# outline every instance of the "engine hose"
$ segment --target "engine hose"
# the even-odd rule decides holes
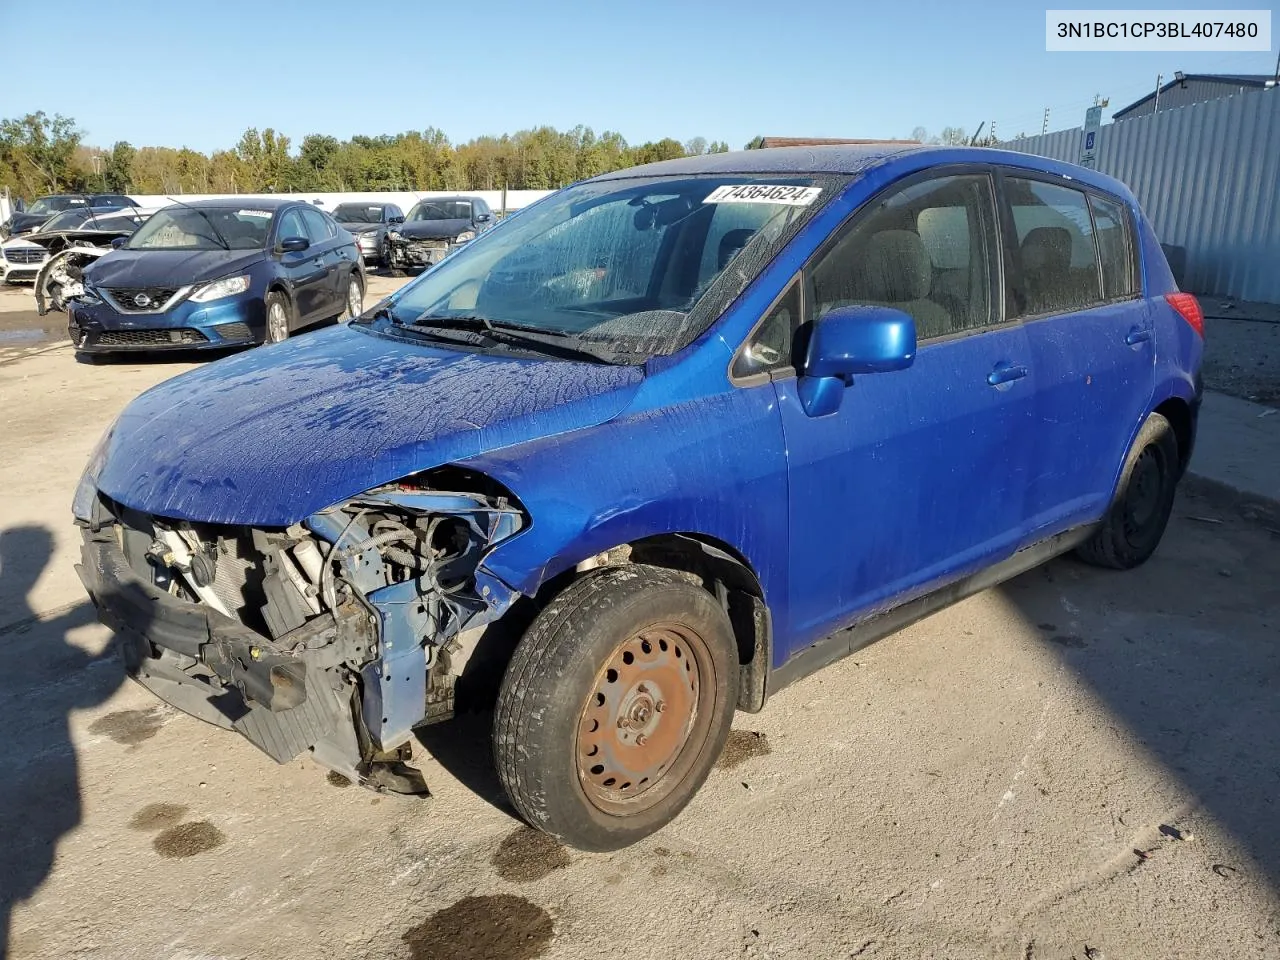
[[[407,550],[388,546],[382,552],[383,556],[400,565],[410,569],[419,570],[425,566],[423,559]]]

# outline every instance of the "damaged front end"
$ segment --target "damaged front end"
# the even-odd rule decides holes
[[[37,274],[34,283],[34,291],[37,313],[42,316],[52,312],[64,312],[71,300],[85,295],[84,270],[102,256],[113,251],[111,246],[73,245],[54,253]]]
[[[487,551],[527,527],[527,516],[510,495],[482,477],[457,470],[441,470],[374,490],[280,530],[171,521],[130,510],[99,495],[76,511],[85,536],[79,573],[106,624],[115,630],[128,673],[162,699],[194,716],[241,734],[281,764],[308,750],[318,763],[373,789],[426,794],[420,773],[405,765],[413,728],[454,715],[454,684],[478,640],[518,596],[482,568]]]

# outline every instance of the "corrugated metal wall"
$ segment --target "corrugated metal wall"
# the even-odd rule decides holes
[[[1128,183],[1152,221],[1162,242],[1187,247],[1185,288],[1200,293],[1280,304],[1280,119],[1280,91],[1268,90],[1174,109],[1101,127],[1099,135],[1097,169]],[[1078,162],[1082,127],[1001,144],[1001,148]]]

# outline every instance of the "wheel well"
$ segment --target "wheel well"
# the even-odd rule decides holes
[[[1189,463],[1192,448],[1193,432],[1190,408],[1182,398],[1173,397],[1160,404],[1154,412],[1162,415],[1170,424],[1178,444],[1179,451],[1180,471],[1185,471]]]
[[[738,709],[756,713],[764,706],[765,684],[771,649],[771,622],[758,578],[746,560],[729,545],[713,538],[692,534],[664,534],[641,539],[598,554],[546,582],[538,592],[539,606],[590,570],[622,563],[641,563],[687,572],[718,599],[729,618],[738,650],[740,671]]]

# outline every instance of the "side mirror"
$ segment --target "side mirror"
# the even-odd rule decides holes
[[[479,223],[484,223],[490,221],[491,215],[487,213],[482,213],[476,216],[476,221]]]
[[[817,323],[810,340],[799,389],[802,404],[811,416],[822,416],[833,412],[839,407],[844,389],[853,375],[896,371],[910,366],[914,360],[917,345],[914,318],[902,311],[884,306],[857,305],[832,309]]]
[[[277,244],[276,249],[278,253],[302,252],[308,249],[310,245],[309,239],[302,237],[289,237],[281,239]]]
[[[110,244],[111,248],[117,250],[122,248],[127,242],[129,238],[127,237],[116,237],[111,240]]]
[[[390,224],[401,224],[405,222],[405,216],[400,215],[389,217],[387,222]]]

